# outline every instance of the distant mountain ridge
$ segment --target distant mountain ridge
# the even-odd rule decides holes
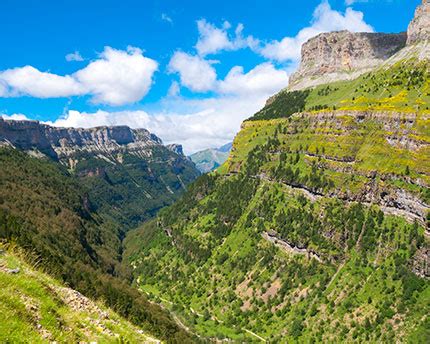
[[[89,195],[90,202],[95,209],[109,217],[113,217],[124,225],[126,230],[153,216],[158,209],[171,203],[185,190],[186,185],[200,175],[194,164],[182,153],[182,146],[176,144],[164,146],[161,139],[145,129],[132,129],[126,126],[106,126],[91,128],[62,128],[54,127],[35,121],[25,121],[5,120],[0,118],[0,145],[13,147],[40,158],[45,157],[60,163],[68,168],[90,190]]]
[[[209,172],[214,170],[223,164],[227,159],[232,148],[232,142],[224,145],[218,148],[212,148],[197,152],[191,155],[190,158],[196,165],[200,172],[205,173]]]
[[[0,117],[0,142],[11,145],[22,150],[38,150],[42,153],[66,163],[73,167],[73,165],[68,159],[76,158],[86,153],[100,154],[111,157],[115,160],[114,155],[122,152],[127,151],[131,154],[146,158],[150,158],[152,147],[163,146],[162,140],[145,129],[132,129],[127,126],[104,126],[86,129],[82,128],[66,128],[54,127],[35,121],[25,121],[5,120]],[[181,145],[170,145],[165,148],[179,155],[183,155]]]

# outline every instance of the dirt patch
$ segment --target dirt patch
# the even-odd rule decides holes
[[[266,302],[271,298],[275,297],[282,286],[280,279],[276,279],[270,286],[262,296],[261,294],[261,298],[262,298],[264,302]]]
[[[246,298],[254,296],[253,295],[253,290],[250,286],[249,288],[248,285],[250,281],[249,279],[246,279],[237,286],[235,291],[238,296],[242,298]]]

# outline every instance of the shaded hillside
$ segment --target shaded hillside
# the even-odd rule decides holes
[[[38,157],[47,157],[66,166],[71,173],[80,178],[80,183],[89,190],[88,197],[93,209],[111,221],[121,224],[123,233],[153,216],[159,209],[172,203],[185,189],[186,185],[195,179],[199,174],[198,170],[183,154],[179,146],[176,150],[164,145],[158,137],[143,129],[132,129],[126,126],[102,127],[86,129],[78,128],[56,128],[33,121],[5,121],[0,118],[0,145],[12,146]]]
[[[88,199],[87,190],[62,166],[49,160],[31,157],[27,154],[11,148],[0,148],[0,238],[9,242],[13,242],[22,248],[49,273],[68,284],[73,288],[94,299],[103,299],[105,303],[143,329],[170,342],[188,342],[188,336],[165,311],[147,301],[145,297],[128,285],[128,273],[117,268],[120,258],[120,235],[122,228],[115,222],[105,221],[103,216],[91,210],[92,206]]]

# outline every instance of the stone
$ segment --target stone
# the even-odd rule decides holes
[[[339,31],[337,32],[323,33],[311,39],[304,44],[302,48],[302,55],[299,70],[291,76],[289,89],[294,90],[306,88],[333,81],[354,79],[360,75],[373,69],[388,59],[405,46],[407,38],[406,33],[394,34],[372,33],[352,33],[348,31]]]
[[[36,157],[49,157],[62,163],[73,169],[79,161],[89,154],[105,160],[113,164],[122,164],[124,152],[142,158],[151,158],[154,149],[161,149],[178,154],[174,159],[186,159],[180,145],[174,145],[164,146],[161,139],[145,129],[132,129],[126,126],[104,126],[86,129],[82,128],[66,128],[54,127],[34,121],[22,120],[24,121],[5,120],[0,117],[0,142],[5,146],[11,146],[23,150]]]
[[[423,0],[422,3],[416,10],[414,18],[410,24],[408,28],[408,35],[407,44],[411,45],[422,42],[430,42],[430,0]]]
[[[14,268],[16,269],[7,269],[7,273],[12,274],[17,274],[21,271],[20,270],[19,268]]]

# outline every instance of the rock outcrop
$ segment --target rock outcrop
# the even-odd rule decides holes
[[[178,144],[170,144],[166,146],[169,150],[179,155],[184,156],[183,148],[182,145]]]
[[[430,0],[423,0],[421,5],[416,10],[414,19],[413,19],[408,28],[408,35],[407,44],[410,45],[422,42],[430,41]]]
[[[351,80],[384,64],[392,64],[405,59],[416,58],[421,60],[430,58],[430,0],[423,0],[421,5],[416,10],[415,15],[408,28],[407,33],[392,34],[378,33],[353,33],[346,31],[323,33],[307,41],[303,46],[300,67],[290,78],[289,90],[298,90],[336,81],[345,80]]]
[[[302,57],[299,70],[290,77],[290,89],[293,90],[315,86],[321,84],[339,80],[348,80],[353,79],[364,73],[369,71],[376,67],[392,56],[405,46],[407,38],[406,33],[394,34],[372,33],[353,33],[346,31],[340,31],[321,34],[311,39],[302,46]]]
[[[159,138],[145,129],[132,129],[126,126],[100,127],[87,129],[79,128],[57,128],[34,121],[11,121],[0,118],[0,143],[28,151],[37,156],[44,155],[61,162],[73,168],[77,161],[90,155],[114,162],[121,162],[121,157],[124,152],[143,158],[151,158],[153,148],[159,148],[177,154],[181,158],[186,159],[178,145],[175,149],[164,146]]]

